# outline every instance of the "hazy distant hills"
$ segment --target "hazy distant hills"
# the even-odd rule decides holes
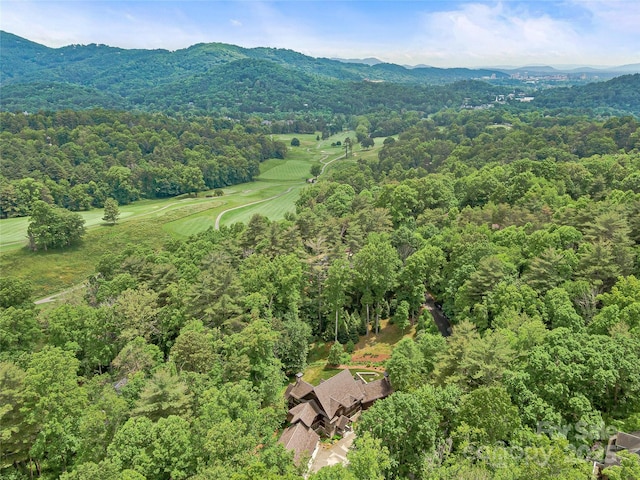
[[[347,63],[364,64],[371,66],[381,63],[385,63],[383,61],[378,59],[374,57],[367,57],[369,58],[359,59],[351,59],[335,58],[331,58],[331,60],[335,60],[343,63]]]
[[[0,78],[2,89],[2,109],[11,111],[48,109],[101,107],[175,111],[196,110],[201,112],[226,111],[273,113],[281,112],[324,111],[347,113],[359,113],[375,108],[415,109],[428,112],[446,105],[459,105],[464,98],[488,99],[496,92],[486,84],[465,84],[454,87],[452,93],[438,90],[436,86],[493,75],[507,78],[506,74],[490,70],[420,68],[409,69],[398,65],[382,63],[371,65],[310,57],[290,50],[266,48],[246,48],[220,43],[197,44],[183,50],[129,50],[101,45],[72,45],[59,48],[50,48],[6,32],[0,32],[2,48],[2,68]],[[355,92],[359,92],[360,98],[352,97]]]
[[[615,66],[567,65],[557,65],[553,66],[547,65],[501,66],[485,66],[480,70],[512,74],[527,72],[533,73],[568,74],[578,74],[582,73],[601,74],[606,77],[626,73],[640,73],[640,63]],[[332,58],[332,60],[348,63],[365,64],[371,66],[383,63],[386,63],[374,57],[370,57],[362,59],[352,59]],[[403,65],[406,69],[426,68],[428,69],[435,68],[428,65],[419,64],[417,65]],[[446,70],[455,70],[451,68]]]
[[[93,108],[130,109],[153,111],[235,114],[260,114],[280,116],[293,112],[360,114],[376,110],[413,110],[428,113],[447,107],[489,104],[507,88],[475,80],[490,78],[508,81],[510,73],[496,69],[439,68],[423,66],[408,67],[367,59],[350,61],[310,57],[291,50],[264,48],[249,49],[222,43],[197,44],[183,50],[130,50],[94,44],[50,48],[0,30],[1,56],[0,87],[1,110],[26,111]],[[584,90],[576,88],[541,93],[534,103],[551,107],[607,108],[637,114],[640,110],[635,94],[627,89],[638,88],[636,75],[615,84],[604,82]],[[628,65],[618,68],[632,71],[636,66]],[[548,72],[550,67],[535,67]]]
[[[207,72],[214,67],[243,59],[266,60],[291,69],[336,80],[360,81],[366,80],[402,83],[442,84],[494,75],[506,77],[504,73],[495,70],[477,69],[406,68],[401,66],[381,63],[371,59],[351,63],[337,60],[310,57],[290,50],[267,48],[256,48],[248,49],[232,45],[219,43],[196,44],[188,48],[175,51],[159,50],[129,50],[101,45],[74,45],[58,48],[49,48],[6,32],[0,32],[0,40],[2,44],[2,73],[0,77],[2,84],[41,81],[45,73],[49,80],[72,82],[100,88],[114,80],[126,84],[134,78],[146,80],[150,85],[155,82],[168,83],[178,79]]]
[[[496,70],[504,73],[513,74],[526,72],[544,74],[579,74],[583,73],[592,74],[601,74],[604,78],[626,73],[640,73],[640,63],[617,66],[592,66],[570,65],[559,66],[539,65],[526,65],[518,67],[510,66],[496,66],[486,67],[487,69]]]

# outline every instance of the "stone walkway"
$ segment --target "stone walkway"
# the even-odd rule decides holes
[[[316,473],[321,467],[335,465],[339,463],[346,464],[347,460],[346,455],[354,440],[355,436],[354,432],[349,432],[335,444],[320,444],[319,449],[311,465],[310,471]]]

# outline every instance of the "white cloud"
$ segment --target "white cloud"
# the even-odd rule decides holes
[[[412,46],[425,60],[447,66],[463,64],[481,66],[490,62],[496,64],[553,63],[566,62],[567,58],[574,58],[579,54],[580,36],[568,21],[553,18],[544,12],[534,15],[518,4],[513,8],[511,4],[498,3],[494,5],[470,3],[461,5],[460,9],[423,14],[423,31],[417,35]]]
[[[416,63],[428,63],[440,66],[470,65],[475,66],[506,64],[516,65],[533,64],[615,64],[637,62],[640,49],[640,37],[638,32],[640,23],[640,4],[637,0],[621,1],[589,1],[574,0],[564,3],[534,2],[463,3],[456,8],[422,14],[422,29],[404,52],[405,61]]]
[[[201,42],[226,42],[248,47],[263,46],[292,49],[308,55],[351,58],[374,56],[386,61],[404,64],[424,63],[439,66],[482,66],[504,64],[619,64],[640,62],[640,0],[504,0],[500,3],[489,0],[421,2],[399,2],[394,10],[392,2],[245,1],[241,2],[105,1],[2,0],[1,29],[49,46],[60,46],[77,43],[100,43],[127,48],[182,48]]]
[[[161,48],[172,49],[181,48],[201,41],[202,35],[199,28],[192,22],[182,16],[179,8],[155,17],[148,9],[152,2],[143,2],[143,11],[128,7],[119,8],[109,3],[90,3],[90,8],[84,8],[77,2],[8,1],[3,3],[0,28],[38,43],[53,47],[58,47],[73,44],[84,44],[95,43],[128,48]],[[164,8],[166,4],[160,3],[158,8]]]

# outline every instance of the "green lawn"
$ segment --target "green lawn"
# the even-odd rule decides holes
[[[263,215],[273,220],[279,220],[283,218],[286,213],[295,211],[295,202],[298,198],[300,189],[305,185],[292,186],[290,190],[283,193],[279,193],[277,197],[264,202],[246,206],[229,212],[224,215],[221,220],[221,225],[227,224],[227,225],[239,222],[246,222],[255,214]]]
[[[282,219],[286,213],[295,211],[295,203],[301,189],[306,187],[312,165],[326,163],[336,159],[328,168],[340,162],[341,148],[329,145],[348,136],[354,137],[353,132],[343,132],[325,140],[316,142],[316,135],[289,134],[276,137],[289,144],[292,137],[298,137],[301,142],[300,147],[290,147],[286,160],[270,159],[261,164],[260,174],[255,181],[225,188],[223,197],[206,198],[206,191],[197,197],[184,196],[167,199],[144,200],[120,207],[120,219],[115,226],[106,226],[102,220],[103,209],[80,213],[86,222],[87,232],[81,244],[61,251],[31,252],[26,249],[26,237],[28,218],[16,218],[0,220],[0,270],[20,278],[30,279],[34,287],[34,297],[43,297],[80,283],[95,271],[95,264],[105,252],[117,252],[130,243],[158,248],[171,238],[185,238],[214,226],[218,218],[221,226],[247,221],[255,214],[262,214],[274,220]],[[382,140],[376,139],[376,147],[367,152],[354,149],[355,156],[376,155]]]
[[[384,364],[390,357],[395,344],[403,338],[415,336],[415,328],[411,327],[402,332],[397,326],[390,323],[387,319],[380,321],[380,331],[377,335],[371,332],[368,336],[363,336],[355,346],[354,351],[347,366],[354,376],[356,372],[373,372],[378,375],[367,375],[365,380],[370,381],[380,378],[384,372]],[[339,372],[339,369],[327,366],[327,360],[331,346],[333,342],[317,342],[312,344],[308,356],[308,365],[304,372],[304,380],[315,385]]]
[[[304,373],[303,379],[313,385],[318,385],[321,380],[326,380],[341,372],[343,369],[329,368],[322,365],[315,364],[309,366]],[[361,367],[355,366],[348,369],[354,377],[359,372],[364,372],[371,373],[371,375],[365,374],[363,376],[367,382],[373,381],[382,378],[384,374],[384,372],[373,370],[366,367]]]
[[[157,249],[174,236],[159,227],[164,223],[168,223],[192,214],[204,208],[210,208],[205,202],[187,202],[176,205],[175,201],[122,222],[112,226],[103,224],[89,228],[81,244],[62,250],[32,252],[25,248],[15,248],[0,255],[0,268],[2,272],[10,272],[14,276],[30,280],[33,285],[35,298],[40,298],[57,292],[81,282],[94,272],[96,263],[103,254],[109,252],[118,252],[130,244],[143,245]]]
[[[201,193],[199,197],[192,197],[184,196],[166,199],[142,200],[129,205],[120,206],[120,216],[118,224],[125,224],[145,218],[161,218],[178,211],[187,216],[198,210],[208,209],[222,204],[218,198],[207,198]],[[28,217],[20,217],[0,220],[0,252],[5,252],[22,248],[27,244],[27,238]],[[105,223],[101,220],[104,213],[102,209],[96,209],[86,212],[78,212],[85,220],[85,225],[90,232],[94,228],[105,228]]]

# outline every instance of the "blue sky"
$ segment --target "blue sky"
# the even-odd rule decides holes
[[[457,1],[435,0],[393,1],[341,1],[337,0],[257,1],[253,0],[219,1],[97,1],[3,0],[0,4],[0,29],[52,47],[74,44],[97,43],[126,48],[163,48],[173,50],[204,42],[222,42],[248,47],[263,46],[292,49],[312,56],[354,58],[375,57],[385,61],[408,65],[424,64],[442,67],[464,67],[543,64],[554,65],[619,65],[640,62],[640,0],[549,0]]]

